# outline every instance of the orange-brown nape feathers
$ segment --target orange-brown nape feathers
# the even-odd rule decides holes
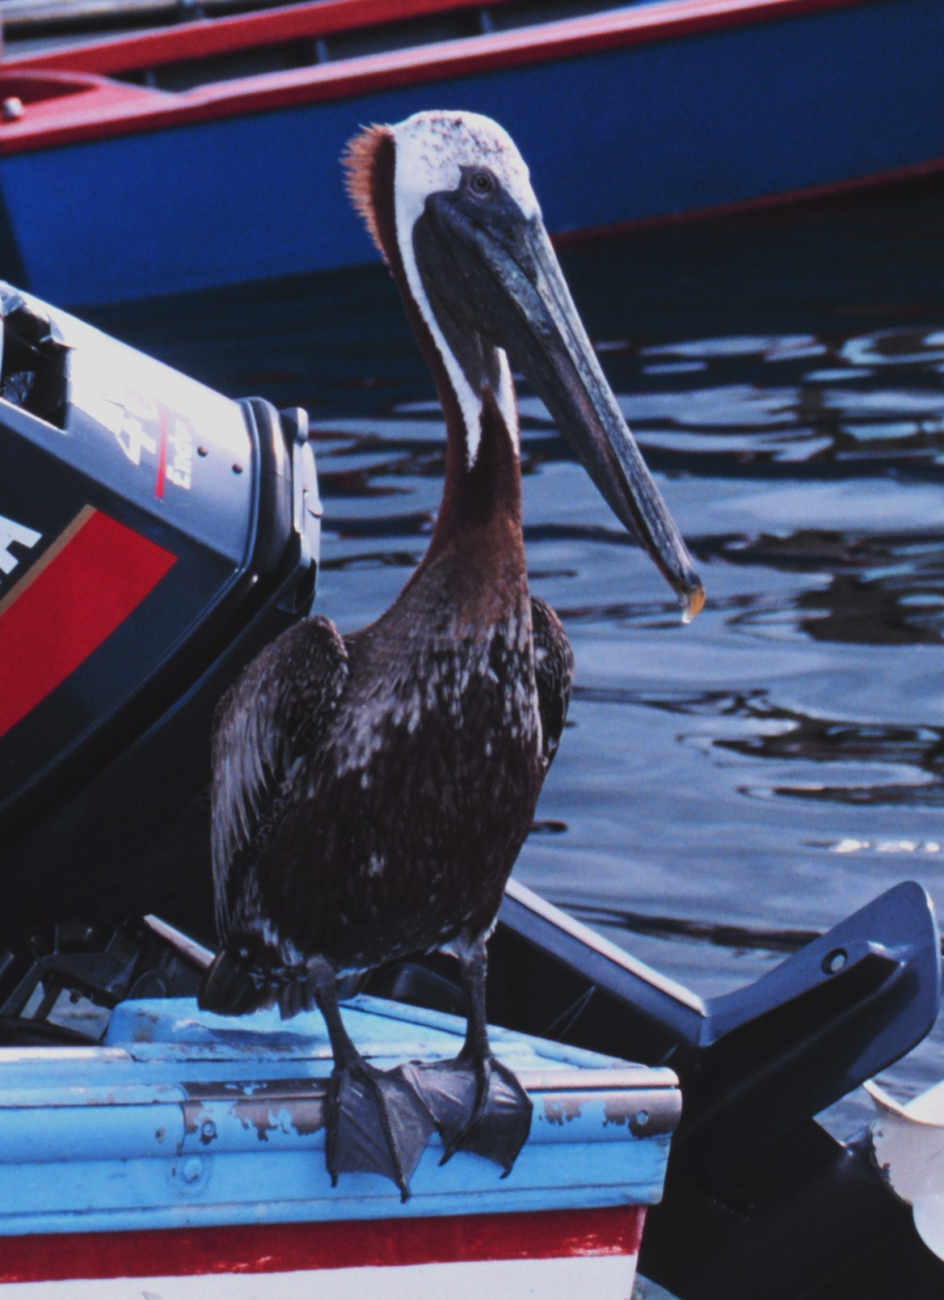
[[[364,220],[371,236],[381,252],[387,256],[380,234],[377,207],[378,166],[382,153],[392,147],[393,137],[389,128],[375,124],[365,128],[348,142],[342,160],[345,173],[346,189],[353,205]]]

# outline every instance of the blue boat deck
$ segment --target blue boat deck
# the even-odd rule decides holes
[[[276,1012],[262,1012],[238,1020],[200,1012],[191,999],[129,1002],[116,1008],[103,1048],[0,1050],[0,1235],[451,1215],[652,1204],[660,1198],[672,1130],[681,1111],[677,1081],[671,1070],[642,1067],[497,1029],[491,1038],[497,1056],[516,1071],[535,1103],[531,1135],[509,1177],[503,1180],[495,1164],[462,1152],[440,1168],[441,1145],[434,1135],[411,1181],[412,1199],[402,1207],[394,1184],[372,1174],[342,1174],[335,1189],[325,1169],[322,1112],[331,1055],[321,1016],[312,1012],[283,1023]],[[347,1027],[366,1057],[382,1069],[411,1058],[430,1060],[454,1057],[464,1038],[464,1024],[454,1017],[359,996],[342,1008]]]

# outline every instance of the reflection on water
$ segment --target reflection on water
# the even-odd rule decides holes
[[[740,785],[740,793],[757,797],[790,796],[859,804],[902,803],[925,806],[944,805],[944,728],[852,722],[831,717],[813,717],[772,704],[765,689],[746,692],[709,692],[697,698],[640,694],[635,702],[666,712],[716,720],[711,732],[700,730],[692,737],[680,733],[679,741],[697,743],[708,758],[719,758],[719,751],[748,757],[753,779]],[[578,690],[577,698],[616,703],[629,700],[631,692]],[[759,760],[776,763],[778,771],[789,772],[790,780],[772,786]],[[816,765],[831,764],[827,776]],[[837,782],[840,775],[846,778],[844,785]]]
[[[564,267],[617,395],[702,570],[709,605],[691,627],[682,628],[671,593],[619,528],[532,394],[522,392],[526,538],[533,589],[560,611],[575,650],[578,682],[568,728],[517,870],[527,883],[601,926],[644,958],[708,995],[756,976],[807,933],[827,927],[903,877],[922,880],[944,909],[944,784],[944,206],[935,187],[852,205],[665,231],[567,252]],[[319,607],[349,631],[387,607],[424,550],[438,503],[443,465],[442,424],[426,373],[388,279],[379,267],[248,291],[230,290],[185,306],[97,313],[102,325],[233,394],[251,391],[311,409],[326,511]],[[899,1069],[897,1079],[914,1088],[944,1073],[944,1054],[935,1040]]]

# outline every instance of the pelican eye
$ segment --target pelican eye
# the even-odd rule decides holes
[[[468,182],[469,187],[473,194],[480,198],[490,197],[496,191],[496,182],[494,176],[488,171],[479,169],[471,172]]]

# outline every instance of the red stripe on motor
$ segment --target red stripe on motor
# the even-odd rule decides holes
[[[0,736],[4,735],[74,672],[135,609],[173,565],[177,557],[141,535],[98,511],[93,511],[70,540],[34,580],[29,582],[19,597],[11,590],[11,601],[0,615]]]
[[[646,1210],[641,1206],[598,1209],[387,1220],[367,1220],[83,1234],[51,1234],[0,1239],[0,1282],[31,1282],[86,1278],[183,1276],[234,1273],[272,1273],[352,1267],[375,1267],[496,1260],[562,1258],[637,1254]]]
[[[155,494],[158,499],[163,499],[166,476],[168,434],[167,421],[167,412],[165,406],[159,405],[159,439],[158,462],[155,487]]]

